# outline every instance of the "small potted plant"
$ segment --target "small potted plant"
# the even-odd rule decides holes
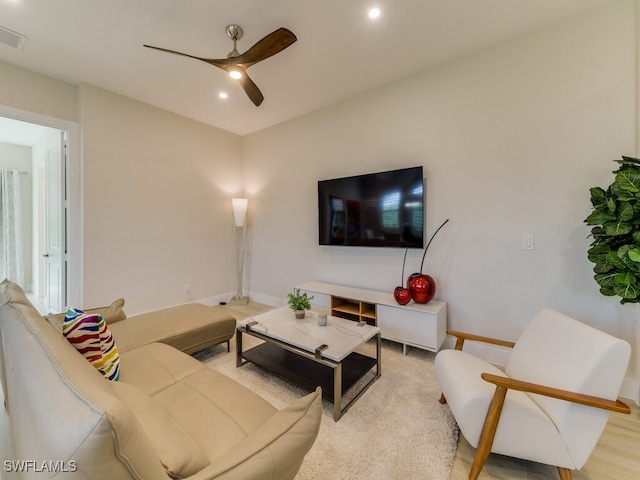
[[[315,297],[313,296],[308,297],[307,292],[301,294],[299,289],[294,289],[293,293],[287,293],[287,299],[289,307],[294,311],[297,319],[301,319],[305,317],[305,310],[311,309],[310,299],[311,300]]]

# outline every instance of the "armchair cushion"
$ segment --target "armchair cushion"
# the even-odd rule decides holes
[[[570,455],[555,426],[528,394],[519,391],[509,390],[501,415],[492,450],[493,452],[553,465],[560,465],[566,468],[576,468]],[[505,377],[504,372],[481,359],[463,351],[444,350],[437,354],[435,366],[441,389],[465,439],[475,448],[477,448],[489,407],[495,391],[495,385],[485,381],[480,377],[483,372]],[[522,443],[522,436],[527,436],[527,441]]]
[[[504,371],[511,378],[613,400],[617,398],[630,359],[630,345],[626,342],[607,334],[556,311],[546,308],[536,315],[516,343]],[[579,469],[584,464],[605,428],[609,415],[608,411],[576,404],[538,395],[530,395],[538,406],[551,419],[563,438]]]

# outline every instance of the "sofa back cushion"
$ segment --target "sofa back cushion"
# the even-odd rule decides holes
[[[507,363],[505,371],[512,378],[584,394],[616,400],[630,359],[630,347],[628,343],[546,307],[536,315],[517,342]],[[537,395],[530,396],[556,425],[577,465],[582,465],[588,457],[605,427],[609,415],[608,411]]]
[[[125,301],[122,297],[113,302],[109,306],[87,309],[83,309],[84,313],[91,314],[100,314],[105,321],[109,325],[120,321],[126,319],[127,317],[123,309]],[[62,331],[66,313],[59,313],[53,314],[45,315],[45,319],[60,331]]]
[[[18,285],[6,279],[0,283],[0,306],[10,302],[31,307],[35,309],[22,290]],[[2,343],[2,332],[0,329],[0,381],[5,397],[5,402],[7,402],[6,395],[7,397],[7,387],[5,365]]]

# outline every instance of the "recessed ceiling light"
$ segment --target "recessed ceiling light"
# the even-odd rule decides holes
[[[371,8],[368,13],[368,16],[372,19],[378,18],[380,16],[381,12],[379,8]]]
[[[223,99],[227,99],[228,98],[228,94],[225,92],[220,92],[219,94],[219,98]]]

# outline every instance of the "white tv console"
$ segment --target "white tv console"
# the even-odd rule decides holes
[[[380,328],[382,338],[398,342],[403,344],[403,353],[407,353],[407,345],[435,352],[439,350],[446,337],[446,328],[447,306],[445,302],[433,300],[426,304],[418,304],[412,301],[404,306],[398,304],[391,293],[356,288],[318,282],[308,282],[294,287],[315,297],[311,301],[313,311],[324,310],[332,315],[357,321],[364,321]]]

